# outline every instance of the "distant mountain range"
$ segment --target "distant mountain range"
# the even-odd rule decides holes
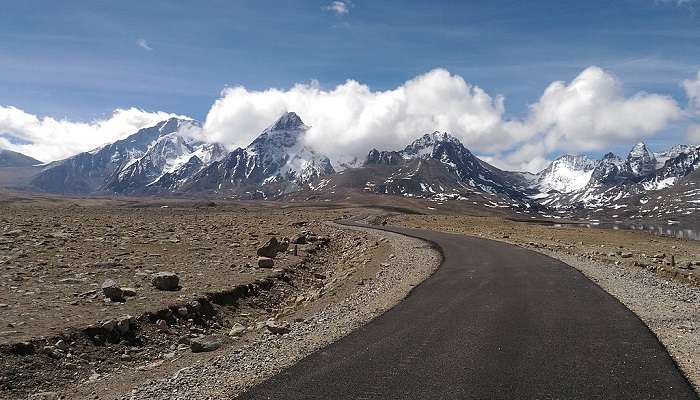
[[[636,144],[625,158],[608,152],[600,161],[577,155],[563,155],[537,174],[503,171],[474,156],[458,139],[445,132],[429,133],[417,138],[403,149],[372,149],[364,159],[348,164],[336,163],[306,145],[303,137],[309,129],[296,113],[290,112],[283,115],[246,147],[228,151],[220,144],[203,142],[188,136],[189,128],[200,126],[196,121],[172,118],[141,130],[124,139],[72,157],[45,165],[29,184],[35,189],[46,192],[69,194],[193,194],[245,199],[276,199],[295,194],[317,199],[352,191],[444,201],[453,200],[557,218],[564,216],[605,214],[610,218],[673,218],[693,212],[700,203],[700,188],[695,189],[695,172],[700,164],[700,146],[679,145],[660,153],[651,153],[643,143]],[[35,166],[39,161],[13,153],[10,158],[1,152],[0,162],[7,158]],[[678,201],[660,204],[666,193],[674,193]]]
[[[41,161],[37,160],[33,158],[20,153],[0,148],[0,168],[9,167],[29,167],[41,164]]]

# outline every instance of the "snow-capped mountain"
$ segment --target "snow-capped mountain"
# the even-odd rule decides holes
[[[370,150],[363,162],[351,156],[333,165],[328,157],[316,151],[305,142],[308,128],[297,114],[289,112],[284,114],[246,147],[227,152],[221,145],[195,139],[187,133],[200,128],[196,121],[173,118],[141,130],[126,138],[90,151],[41,167],[43,171],[32,179],[33,187],[49,192],[86,194],[99,193],[155,194],[200,193],[238,198],[282,198],[298,192],[304,199],[351,191],[428,199],[432,201],[454,200],[487,207],[513,209],[517,212],[536,213],[545,217],[596,215],[604,210],[614,210],[613,218],[623,214],[635,218],[664,213],[687,213],[691,208],[678,205],[696,201],[700,205],[700,190],[693,187],[700,182],[697,170],[700,165],[700,146],[679,145],[662,152],[652,153],[644,143],[637,143],[624,158],[610,152],[597,161],[578,155],[563,155],[537,174],[503,171],[476,157],[456,138],[445,132],[433,132],[419,137],[400,150]]]
[[[105,191],[118,192],[139,192],[145,185],[149,184],[165,173],[172,172],[184,164],[194,155],[198,154],[209,161],[223,157],[224,149],[219,145],[200,143],[183,133],[199,124],[195,121],[186,119],[170,118],[151,127],[144,128],[126,138],[90,151],[82,153],[64,160],[51,163],[44,167],[41,173],[32,180],[32,185],[40,190],[57,193],[89,193]]]
[[[194,173],[192,169],[194,165],[200,165],[200,169],[212,162],[222,159],[226,153],[225,149],[219,144],[204,143],[183,135],[177,131],[160,137],[155,141],[144,155],[126,166],[118,173],[114,175],[112,180],[104,187],[108,190],[120,193],[131,192],[142,192],[144,188],[156,183],[165,175],[182,177]]]
[[[653,173],[656,169],[657,163],[655,156],[649,151],[644,143],[638,143],[633,148],[628,155],[627,159],[627,163],[631,172],[636,176],[646,176]]]
[[[346,176],[341,181],[362,185],[363,190],[375,193],[401,195],[407,197],[440,198],[460,198],[465,199],[476,196],[482,200],[486,198],[496,206],[508,207],[514,205],[519,207],[530,202],[525,193],[529,192],[525,179],[519,174],[502,171],[477,158],[456,138],[445,132],[434,132],[418,138],[401,150],[395,151],[381,151],[373,148],[368,154],[363,168],[343,171]],[[337,181],[327,184],[332,187],[338,186]]]
[[[255,193],[259,191],[263,197],[306,188],[320,178],[335,173],[329,158],[315,151],[305,144],[304,136],[309,129],[295,112],[288,112],[281,116],[278,120],[265,130],[247,147],[234,150],[221,160],[214,162],[191,177],[182,186],[182,191],[190,192],[205,191],[220,193]]]
[[[655,154],[650,152],[642,142],[634,146],[625,159],[612,153],[605,154],[601,160],[593,162],[589,160],[586,169],[595,166],[584,175],[582,168],[576,176],[577,184],[567,190],[554,189],[546,183],[560,179],[567,180],[571,175],[570,169],[562,169],[554,167],[561,159],[574,156],[564,156],[554,161],[549,167],[538,174],[540,180],[536,187],[541,193],[535,196],[540,203],[554,209],[596,209],[610,207],[618,209],[629,207],[628,202],[636,196],[673,186],[678,180],[694,171],[700,163],[700,149],[689,146],[675,146],[667,151],[658,153],[665,161],[659,169],[659,160]],[[590,178],[585,181],[586,175]]]
[[[653,153],[657,162],[656,169],[662,168],[667,160],[674,158],[684,153],[688,153],[692,151],[696,146],[687,145],[679,144],[681,145],[676,145],[665,151]]]
[[[539,190],[546,193],[551,191],[555,191],[563,193],[568,193],[580,190],[587,185],[598,163],[597,161],[591,160],[588,157],[579,155],[565,155],[556,159],[544,170],[537,174],[536,179],[536,185]]]

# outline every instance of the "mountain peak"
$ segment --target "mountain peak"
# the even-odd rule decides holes
[[[538,185],[541,191],[545,193],[554,190],[563,193],[567,193],[579,190],[585,186],[589,181],[597,163],[584,155],[571,155],[567,154],[561,156],[556,159],[545,169],[538,173]]]
[[[434,149],[443,143],[457,144],[461,145],[461,142],[455,137],[446,132],[435,131],[431,133],[427,133],[415,140],[405,148],[403,152],[408,156],[423,156],[431,154]]]
[[[199,124],[197,121],[190,119],[186,119],[178,117],[172,117],[160,122],[156,125],[161,137],[179,131],[182,126],[186,125],[199,126]]]
[[[654,172],[656,168],[656,161],[655,157],[647,148],[643,142],[638,142],[632,149],[629,154],[627,159],[631,170],[634,174],[639,176],[648,175]]]
[[[449,142],[458,141],[458,139],[446,132],[435,131],[435,132],[428,134],[423,135],[422,139],[428,142],[432,143]]]
[[[273,131],[280,130],[297,130],[305,128],[306,126],[298,115],[294,112],[286,112],[271,126],[269,130]]]
[[[632,149],[630,152],[630,156],[639,155],[641,155],[649,152],[646,145],[642,142],[638,142]]]

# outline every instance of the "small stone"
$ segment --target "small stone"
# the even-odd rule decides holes
[[[292,238],[291,241],[292,244],[302,244],[300,245],[306,244],[306,235],[302,235],[297,235]]]
[[[206,352],[213,351],[221,347],[222,343],[217,337],[213,336],[209,336],[205,337],[197,338],[191,340],[190,344],[190,348],[193,353]]]
[[[31,400],[57,400],[60,398],[59,397],[58,393],[54,392],[40,392],[38,393],[33,394],[28,398]]]
[[[117,327],[117,322],[113,320],[108,320],[102,324],[102,328],[106,331],[110,333],[114,331]]]
[[[130,316],[126,316],[121,318],[117,321],[117,329],[121,335],[123,335],[129,332],[131,328],[131,323],[134,317]]]
[[[291,331],[288,325],[282,325],[277,323],[273,321],[267,321],[265,324],[265,328],[269,331],[274,334],[285,334],[290,332]]]
[[[259,257],[258,260],[258,266],[261,268],[273,268],[274,266],[274,261],[272,258],[264,257]]]
[[[135,288],[127,287],[123,287],[122,290],[124,296],[127,297],[133,297],[137,295],[137,292]]]
[[[125,302],[123,291],[115,281],[111,279],[107,279],[102,283],[101,288],[103,293],[105,297],[114,302]]]
[[[261,257],[272,258],[276,257],[280,243],[275,237],[270,238],[264,245],[257,249],[257,255]]]
[[[245,326],[239,323],[235,323],[233,327],[231,329],[229,333],[229,336],[240,336],[244,331],[245,333],[246,328]]]
[[[281,242],[279,242],[278,247],[278,249],[277,249],[279,253],[284,253],[288,250],[290,243],[288,238],[283,238]]]
[[[633,257],[633,254],[628,252],[624,253],[623,252],[620,256],[623,258],[629,258]]]
[[[33,354],[34,352],[34,346],[29,342],[26,341],[22,342],[14,343],[11,347],[11,349],[12,353],[20,355],[26,355]]]
[[[63,351],[65,351],[66,350],[68,346],[67,345],[63,339],[59,339],[55,344],[55,347]]]
[[[176,291],[179,287],[179,279],[178,275],[172,272],[159,272],[152,275],[152,279],[151,282],[153,286],[160,290],[169,291]]]
[[[156,323],[156,327],[162,332],[169,332],[169,327],[166,321],[161,319],[158,319]]]

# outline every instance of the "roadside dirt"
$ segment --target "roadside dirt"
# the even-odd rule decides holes
[[[423,243],[397,237],[390,240],[376,233],[336,226],[325,222],[349,216],[351,211],[333,207],[289,206],[267,203],[263,204],[161,200],[114,201],[105,199],[15,198],[0,203],[0,358],[0,399],[96,399],[173,397],[173,393],[187,393],[180,387],[167,387],[174,377],[181,380],[192,367],[216,365],[220,357],[252,357],[247,368],[228,378],[226,386],[212,383],[222,371],[206,377],[189,376],[190,392],[204,384],[193,379],[204,379],[212,394],[220,386],[227,394],[236,393],[308,353],[351,331],[393,305],[438,266],[438,254]],[[258,268],[256,251],[272,237],[304,240],[276,256],[272,268]],[[151,284],[153,273],[174,272],[179,278],[179,287],[172,291],[159,290]],[[101,286],[108,278],[130,293],[118,302],[106,298]],[[415,270],[407,257],[417,254],[425,261]],[[178,398],[201,398],[206,393],[197,391],[193,397]]]
[[[360,240],[368,260],[385,250],[379,244],[369,247],[361,235],[340,230],[321,222],[341,216],[339,212],[307,208],[291,210],[278,207],[252,207],[234,204],[194,203],[190,204],[147,202],[132,205],[98,200],[14,202],[0,206],[0,368],[0,398],[24,398],[31,393],[73,392],[79,398],[89,398],[93,394],[77,388],[123,372],[129,385],[156,373],[162,361],[184,358],[178,365],[183,365],[200,355],[190,352],[190,340],[219,334],[222,348],[230,341],[228,334],[236,322],[248,327],[284,312],[291,297],[292,305],[315,301],[310,297],[297,301],[296,293],[312,288],[321,289],[345,263],[328,262],[339,258],[338,252]],[[306,244],[290,245],[288,252],[277,255],[273,268],[258,268],[256,250],[272,236],[279,238],[305,236]],[[151,284],[152,274],[165,271],[175,272],[179,277],[179,289],[172,291],[159,290]],[[100,287],[106,279],[113,279],[122,289],[136,292],[124,297],[124,301],[109,301]]]
[[[305,356],[348,334],[383,313],[406,296],[412,288],[424,280],[439,266],[440,256],[431,246],[421,241],[396,234],[358,228],[351,228],[371,240],[376,237],[378,243],[390,245],[391,253],[379,255],[378,260],[365,263],[365,268],[355,267],[358,271],[364,270],[364,277],[358,276],[351,280],[342,279],[331,285],[329,294],[284,318],[289,321],[290,331],[283,335],[273,335],[268,332],[254,332],[249,339],[233,350],[179,371],[168,378],[144,384],[129,394],[125,394],[121,399],[217,399],[231,399],[253,385],[271,376]],[[346,254],[355,254],[350,260],[350,266],[365,257],[352,248],[348,248]]]

